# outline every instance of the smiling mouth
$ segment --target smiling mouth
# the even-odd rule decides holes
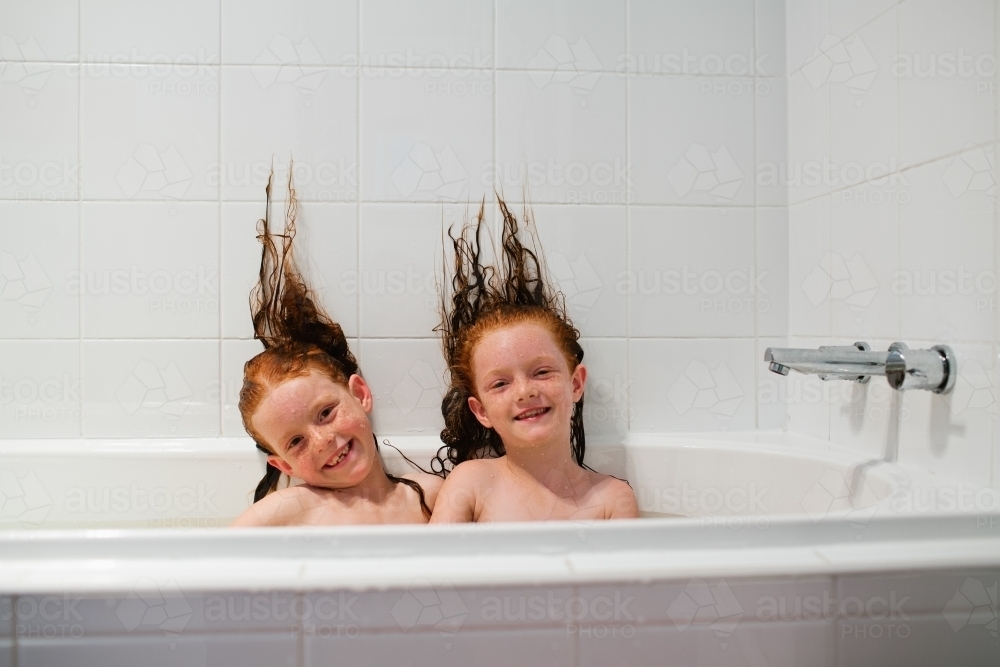
[[[549,412],[551,408],[547,407],[542,407],[526,411],[514,417],[514,419],[520,421],[531,420],[539,417]]]
[[[324,464],[324,468],[331,469],[337,467],[347,456],[351,452],[353,448],[353,441],[350,441],[341,453],[333,460],[325,465]]]

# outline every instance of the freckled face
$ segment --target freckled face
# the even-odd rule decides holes
[[[485,335],[475,347],[472,357],[476,396],[469,398],[469,407],[483,426],[495,428],[507,448],[540,446],[557,439],[568,439],[574,405],[583,394],[587,370],[581,363],[571,372],[566,358],[551,332],[541,325],[531,322],[524,322],[496,329]]]
[[[312,369],[307,375],[291,378],[274,387],[264,399],[252,417],[252,425],[274,452],[267,460],[286,474],[299,478],[311,485],[327,488],[345,488],[353,486],[365,479],[376,463],[377,454],[368,415],[372,406],[371,392],[360,376],[352,375],[346,388],[325,375]]]

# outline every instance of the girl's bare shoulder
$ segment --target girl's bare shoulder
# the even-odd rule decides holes
[[[296,485],[272,492],[246,510],[231,526],[236,527],[271,526],[288,525],[295,522],[303,513],[313,509],[328,499],[321,489],[316,489],[307,485]]]
[[[444,481],[441,477],[435,475],[422,472],[413,472],[402,475],[402,477],[416,482],[420,485],[424,495],[424,500],[428,507],[432,510]]]
[[[610,513],[608,518],[635,518],[639,517],[637,500],[633,488],[625,481],[612,476],[588,470],[594,489],[599,492],[607,509]]]

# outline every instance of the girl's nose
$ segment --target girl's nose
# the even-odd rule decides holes
[[[537,388],[531,380],[527,378],[522,378],[517,383],[517,400],[526,400],[535,397],[538,392]]]

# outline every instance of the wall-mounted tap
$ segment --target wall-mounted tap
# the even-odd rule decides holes
[[[891,387],[898,390],[913,389],[926,389],[936,393],[947,393],[953,388],[957,375],[957,363],[953,351],[947,345],[937,345],[927,350],[910,350],[906,344],[899,342],[894,343],[884,352],[873,351],[867,343],[858,342],[851,346],[822,346],[817,349],[767,348],[764,359],[772,372],[786,376],[791,368],[804,373],[819,375],[822,380],[841,379],[862,383],[867,383],[872,375],[884,375]]]

